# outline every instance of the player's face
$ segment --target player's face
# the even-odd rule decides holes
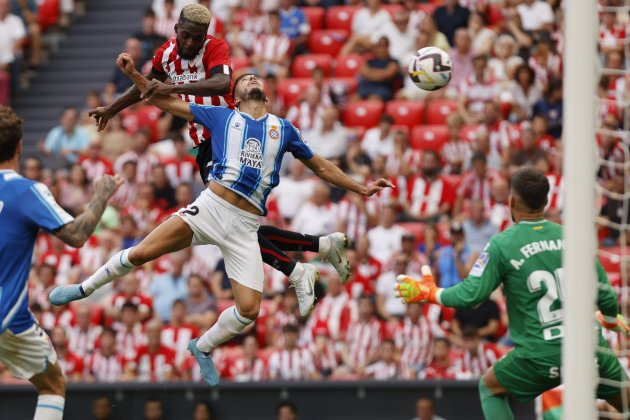
[[[243,77],[239,80],[235,90],[237,97],[242,100],[256,100],[265,101],[265,95],[264,86],[261,80],[257,77],[253,75],[248,75]]]
[[[203,45],[208,30],[207,26],[194,24],[189,22],[181,22],[175,25],[176,39],[179,57],[186,59],[191,59],[195,57]]]

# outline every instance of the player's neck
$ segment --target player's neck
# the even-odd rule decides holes
[[[247,114],[253,118],[258,119],[264,116],[267,112],[266,113],[265,103],[260,101],[246,101],[241,103],[239,107],[239,111]]]
[[[17,156],[12,159],[7,161],[1,162],[0,163],[0,170],[12,170],[16,172],[18,172],[19,166],[19,157],[16,155]]]
[[[543,212],[539,212],[537,213],[532,213],[515,215],[515,223],[519,223],[525,221],[525,222],[530,221],[534,221],[543,220],[544,218],[544,214]]]

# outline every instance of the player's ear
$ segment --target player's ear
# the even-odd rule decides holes
[[[176,35],[178,31],[178,24],[177,22],[174,26],[174,31]]]
[[[22,155],[23,151],[23,141],[21,138],[17,146],[16,152],[18,156],[18,158]]]

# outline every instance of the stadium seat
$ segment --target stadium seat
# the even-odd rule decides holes
[[[324,24],[325,10],[323,7],[302,7],[300,8],[304,14],[307,19],[310,26],[311,30],[318,30],[323,29]]]
[[[475,141],[476,137],[477,137],[477,133],[480,128],[481,127],[477,124],[473,124],[469,125],[466,125],[461,128],[460,133],[460,137],[464,140],[471,142]]]
[[[425,229],[423,224],[418,222],[405,222],[403,223],[398,223],[397,225],[409,232],[413,234],[417,245],[424,241],[424,229]]]
[[[401,131],[402,131],[408,135],[409,135],[410,131],[410,127],[409,127],[406,125],[394,124],[392,127],[392,132],[395,133]]]
[[[417,5],[417,9],[420,10],[424,11],[427,15],[431,16],[435,10],[439,5],[434,3],[422,3]]]
[[[334,56],[338,54],[349,35],[349,32],[344,30],[319,30],[317,31],[313,31],[309,36],[309,48],[313,54],[328,54]]]
[[[424,150],[433,150],[439,152],[443,146],[449,139],[449,131],[447,127],[443,125],[425,125],[414,127],[411,134],[410,144],[413,149]]]
[[[384,109],[384,103],[381,101],[375,100],[377,101],[360,101],[349,103],[344,111],[342,120],[344,124],[350,127],[363,127],[370,128],[376,126]]]
[[[446,121],[449,115],[457,111],[458,105],[456,101],[444,99],[434,100],[429,103],[427,107],[427,124],[446,124]]]
[[[305,54],[296,56],[293,62],[291,73],[293,77],[300,78],[307,78],[311,77],[313,69],[317,67],[322,68],[326,76],[330,76],[331,62],[333,61],[333,57],[327,54]]]
[[[346,31],[351,32],[352,20],[353,15],[360,9],[360,6],[334,6],[328,8],[326,14],[326,28],[330,30],[333,29],[345,30]]]
[[[278,85],[278,89],[277,94],[283,98],[285,103],[287,107],[293,105],[299,101],[305,89],[313,83],[312,79],[304,78],[289,78],[281,81]]]
[[[235,72],[242,69],[247,68],[251,65],[250,60],[248,57],[231,57],[232,65],[232,71]]]
[[[217,315],[219,315],[226,309],[234,305],[234,300],[230,299],[217,299],[216,301]]]
[[[334,84],[341,83],[345,85],[349,94],[354,94],[356,91],[358,84],[358,82],[356,78],[346,77],[336,77],[332,78],[329,78],[328,81],[330,84]]]
[[[424,119],[424,103],[419,101],[399,100],[388,101],[385,112],[393,117],[395,124],[404,125],[410,128],[416,125],[422,124]]]
[[[504,18],[501,8],[494,4],[490,4],[488,5],[487,14],[487,18],[488,26],[492,26],[496,25],[501,22]]]
[[[399,4],[382,4],[381,8],[387,11],[393,19],[394,18],[396,13],[401,11],[403,10],[403,6]]]
[[[361,55],[356,54],[337,56],[334,69],[334,75],[337,77],[356,77],[357,74],[361,66],[365,60]]]

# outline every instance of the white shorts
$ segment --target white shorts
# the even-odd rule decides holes
[[[38,324],[35,324],[19,334],[15,334],[8,329],[0,334],[0,360],[9,370],[12,375],[17,378],[27,380],[31,378],[35,375],[43,372],[47,369],[48,365],[56,363],[57,359],[57,355],[47,334],[40,328]]]
[[[199,245],[212,244],[218,246],[222,252],[228,277],[245,286],[262,293],[264,280],[263,264],[257,237],[259,226],[258,216],[237,208],[216,195],[210,189],[205,189],[191,205],[174,213],[185,221],[193,231],[193,239],[191,245]]]

